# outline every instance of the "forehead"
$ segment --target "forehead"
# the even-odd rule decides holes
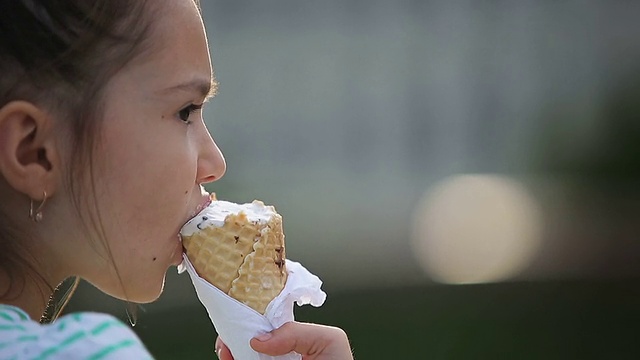
[[[126,78],[131,83],[160,89],[165,88],[196,79],[205,80],[211,79],[212,71],[207,41],[203,24],[198,7],[193,0],[166,0],[164,1],[154,1],[150,6],[152,24],[149,35],[150,49],[145,55],[134,61],[117,76]]]
[[[155,0],[148,3],[149,9],[151,13],[153,21],[155,22],[154,27],[161,32],[172,33],[176,30],[175,26],[182,24],[183,27],[189,23],[196,23],[201,29],[203,26],[199,3],[193,0]]]

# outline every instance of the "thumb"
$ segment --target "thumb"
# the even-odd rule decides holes
[[[346,334],[339,328],[307,323],[290,322],[273,331],[259,336],[250,340],[250,344],[253,349],[258,352],[273,356],[284,355],[293,351],[302,355],[307,359],[311,360],[316,359],[336,360],[351,359],[351,349]]]

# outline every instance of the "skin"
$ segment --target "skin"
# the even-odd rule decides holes
[[[182,247],[177,233],[203,201],[202,185],[220,179],[226,170],[224,158],[205,125],[201,111],[192,108],[203,104],[215,85],[204,27],[196,5],[190,0],[153,2],[157,20],[149,39],[155,50],[130,63],[106,84],[103,121],[93,162],[95,199],[88,195],[91,187],[87,177],[82,185],[86,192],[81,211],[87,219],[99,219],[100,228],[84,226],[72,202],[72,195],[65,182],[73,149],[69,149],[68,132],[64,119],[38,105],[23,101],[13,101],[0,108],[0,196],[6,209],[16,209],[15,227],[32,230],[30,251],[38,261],[34,265],[48,284],[55,284],[72,275],[80,276],[111,296],[137,303],[153,302],[161,294],[167,269],[181,262]],[[290,323],[275,331],[270,339],[253,340],[251,344],[257,351],[275,355],[294,351],[316,354],[305,359],[351,359],[351,353],[346,335],[340,329],[312,324]],[[46,304],[45,285],[29,278],[24,288],[9,294],[3,302],[21,307],[35,319],[39,319]],[[43,209],[43,220],[36,225],[28,218],[30,198],[37,204],[46,197]],[[0,271],[0,293],[8,288],[9,276]],[[218,343],[218,349],[226,349],[223,343]],[[225,354],[222,359],[232,359]]]
[[[32,248],[42,262],[37,266],[49,284],[57,284],[68,276],[79,275],[109,295],[137,303],[153,302],[161,294],[167,269],[181,262],[182,246],[177,233],[202,201],[201,185],[219,179],[226,170],[224,158],[205,127],[201,111],[188,112],[185,107],[204,102],[213,81],[207,42],[202,22],[195,4],[190,1],[166,1],[159,13],[163,21],[152,32],[150,40],[156,50],[129,65],[113,77],[106,86],[104,104],[104,117],[94,161],[95,199],[87,194],[81,212],[99,220],[102,229],[93,228],[86,231],[73,206],[69,190],[63,185],[72,149],[67,148],[66,131],[63,120],[33,104],[14,102],[4,107],[3,136],[9,137],[4,149],[5,177],[14,189],[27,195],[22,202],[29,198],[42,200],[46,191],[48,199],[43,211],[44,219],[35,229],[38,244]],[[20,300],[36,319],[43,309],[43,299],[30,300],[37,290],[27,290],[28,297]],[[85,189],[91,188],[86,178]]]
[[[202,199],[200,185],[219,179],[225,173],[225,163],[221,153],[208,132],[199,110],[190,114],[185,107],[203,104],[213,82],[210,57],[203,26],[197,9],[191,1],[167,1],[162,13],[172,15],[164,17],[161,25],[152,35],[152,43],[162,44],[146,61],[139,62],[116,75],[108,86],[105,113],[105,126],[102,133],[100,153],[104,155],[98,170],[98,193],[101,212],[111,215],[102,220],[120,276],[127,279],[127,288],[122,291],[117,276],[110,272],[107,263],[104,268],[94,267],[88,269],[91,281],[99,288],[115,297],[132,299],[136,302],[154,301],[161,293],[167,267],[181,263],[182,246],[177,235],[181,227],[191,216]]]
[[[292,351],[302,355],[302,360],[348,360],[353,358],[350,346],[344,331],[338,328],[314,324],[294,322],[290,322],[269,333],[265,334],[251,340],[250,345],[255,351],[273,356],[284,355],[288,354]],[[233,357],[229,349],[218,339],[216,342],[216,353],[219,359],[224,360],[233,360]]]

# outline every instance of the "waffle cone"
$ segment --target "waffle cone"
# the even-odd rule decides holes
[[[282,231],[282,217],[277,213],[266,223],[253,222],[248,220],[244,212],[226,216],[223,226],[208,226],[188,236],[183,236],[183,245],[189,258],[199,275],[210,283],[237,300],[244,303],[263,315],[267,306],[282,290],[286,282],[284,235]]]

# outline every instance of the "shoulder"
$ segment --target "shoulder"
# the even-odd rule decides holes
[[[0,358],[35,359],[151,359],[151,356],[132,329],[111,315],[85,312],[75,313],[61,317],[52,324],[43,325],[31,320],[20,310],[14,307],[0,305]]]

